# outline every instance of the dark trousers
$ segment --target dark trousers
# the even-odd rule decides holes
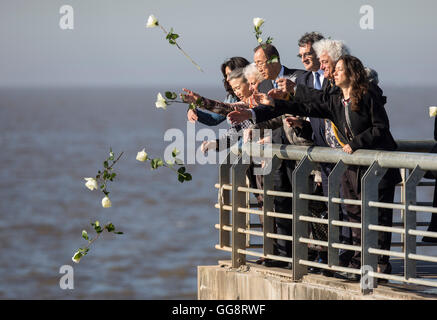
[[[323,192],[325,196],[328,196],[328,179],[329,175],[334,168],[334,164],[329,164],[321,163],[321,171]],[[352,231],[350,227],[340,227],[340,236],[339,241],[344,244],[352,244]],[[339,257],[341,265],[348,264],[354,252],[348,250],[340,249],[339,252]],[[339,204],[339,220],[349,222],[349,218],[348,217],[347,212],[343,204]],[[344,198],[343,191],[341,187],[339,194],[341,198]],[[325,259],[326,253],[322,258],[323,262],[327,262],[327,256]]]
[[[325,196],[328,196],[328,178],[335,165],[333,164],[329,164],[321,163],[321,172],[323,192]],[[348,227],[340,227],[340,239],[339,239],[341,243],[350,244],[351,242],[351,229]],[[349,221],[347,216],[347,212],[342,203],[339,207],[339,219],[343,221]],[[340,197],[343,198],[343,191],[340,187]],[[341,255],[341,250],[340,253]]]
[[[360,200],[361,198],[360,180],[361,176],[358,176],[360,171],[355,167],[348,168],[342,178],[342,184],[343,194],[346,199],[353,199]],[[391,227],[393,218],[393,209],[378,208],[378,223],[379,225]],[[378,188],[378,201],[392,203],[394,198],[395,189],[395,185],[391,185],[384,188]],[[354,205],[344,205],[350,222],[361,223],[361,207]],[[384,250],[390,250],[391,244],[391,233],[383,232],[379,232],[378,237],[378,248]],[[350,259],[349,266],[355,268],[361,268],[361,252],[355,251]],[[361,229],[355,228],[351,228],[352,234],[352,245],[361,246]],[[378,264],[386,264],[389,260],[389,256],[378,256]]]
[[[274,181],[275,191],[292,192],[292,175],[295,165],[295,161],[289,160],[283,160],[281,165],[274,173]],[[275,212],[278,212],[292,214],[292,198],[286,197],[274,197],[274,206]],[[277,234],[291,236],[292,234],[292,219],[275,218],[275,231]],[[287,257],[291,257],[292,253],[292,245],[291,241],[276,239],[274,247],[274,254]]]

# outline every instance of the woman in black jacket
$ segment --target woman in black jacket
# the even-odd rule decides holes
[[[231,121],[237,121],[250,117],[255,118],[256,122],[261,122],[285,113],[297,115],[330,119],[335,125],[337,129],[336,136],[344,151],[350,154],[359,149],[396,150],[397,146],[389,130],[389,120],[384,107],[386,100],[378,86],[368,82],[365,70],[359,58],[344,54],[338,61],[334,74],[336,86],[340,89],[329,94],[299,85],[295,89],[294,97],[286,100],[283,92],[274,89],[269,92],[269,97],[260,94],[257,98],[261,104],[266,104],[270,106],[261,106],[245,112],[241,110],[233,112],[228,115]],[[367,168],[356,166],[349,166],[342,180],[343,194],[345,198],[354,199],[361,199],[361,178]],[[395,185],[402,180],[398,169],[389,169],[382,179],[379,188],[379,201],[386,202],[393,202]],[[392,209],[379,209],[379,225],[392,226]],[[352,205],[345,205],[351,222],[361,222],[361,207]],[[391,233],[379,232],[379,249],[390,250],[391,242]],[[361,265],[361,253],[357,250],[349,261],[342,261],[343,265],[359,269]],[[392,272],[388,256],[379,256],[378,261],[378,271],[388,273]],[[354,245],[361,245],[361,230],[352,228],[352,240]]]

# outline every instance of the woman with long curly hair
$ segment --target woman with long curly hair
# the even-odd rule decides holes
[[[331,94],[299,85],[295,86],[294,97],[288,98],[288,94],[276,89],[271,90],[268,95],[258,94],[256,98],[258,103],[267,105],[248,110],[240,109],[229,114],[228,117],[233,123],[248,119],[253,119],[257,122],[263,122],[285,113],[297,115],[329,119],[336,125],[335,135],[343,150],[350,154],[359,149],[396,150],[397,146],[390,132],[388,115],[385,110],[386,97],[382,95],[382,90],[373,83],[369,83],[364,66],[358,58],[348,55],[342,55],[336,64],[334,76],[336,86],[340,89]],[[361,179],[367,168],[360,166],[349,166],[342,179],[342,190],[345,198],[354,199],[361,199]],[[378,201],[385,202],[393,202],[395,187],[401,180],[399,169],[389,169],[383,177],[378,187],[379,197]],[[361,207],[354,205],[345,205],[350,222],[361,222]],[[378,212],[379,225],[392,226],[392,210],[380,208]],[[342,266],[354,268],[361,268],[361,252],[355,251],[348,261],[342,261]],[[380,249],[390,250],[391,242],[391,233],[380,232],[378,241]],[[390,273],[391,269],[388,256],[378,256],[378,272]],[[361,229],[352,228],[352,243],[358,247],[361,243]],[[339,273],[339,275],[356,280],[352,274]]]

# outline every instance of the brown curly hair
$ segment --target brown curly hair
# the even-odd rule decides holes
[[[351,111],[359,111],[360,109],[359,104],[365,94],[367,93],[369,84],[366,72],[364,67],[361,61],[357,58],[353,56],[349,55],[342,55],[338,61],[343,61],[345,73],[346,77],[350,80],[351,90]]]

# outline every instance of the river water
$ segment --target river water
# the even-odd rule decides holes
[[[168,128],[179,128],[186,132],[185,106],[176,104],[168,107],[167,111],[155,109],[154,103],[157,92],[165,89],[125,88],[77,89],[0,89],[0,255],[0,299],[197,299],[197,265],[216,264],[218,259],[229,259],[229,255],[214,249],[219,237],[213,225],[218,222],[218,211],[212,207],[216,201],[217,165],[190,165],[186,168],[194,176],[191,182],[179,183],[173,173],[163,168],[152,172],[149,166],[135,160],[136,153],[143,148],[151,155],[161,157],[169,142],[164,141],[164,134]],[[433,120],[428,117],[428,106],[437,104],[437,92],[428,88],[385,88],[389,101],[387,107],[393,133],[396,139],[433,139]],[[108,153],[111,146],[116,154],[124,150],[124,155],[115,168],[118,177],[108,186],[113,207],[104,210],[100,203],[103,194],[85,188],[83,178],[94,176]],[[76,249],[87,244],[80,236],[83,229],[91,233],[90,221],[111,221],[124,235],[105,234],[93,244],[89,253],[79,264],[73,264],[71,258]],[[74,269],[74,290],[62,290],[58,284],[62,276],[59,272],[62,265],[71,265]],[[219,89],[206,89],[192,88],[212,98],[222,98],[223,92]],[[431,192],[430,187],[419,194],[425,200],[430,200]],[[429,220],[429,215],[423,215],[424,221]]]

